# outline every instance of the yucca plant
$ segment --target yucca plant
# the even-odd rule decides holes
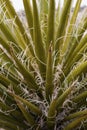
[[[78,15],[80,7],[82,0],[77,0],[75,7],[72,12],[73,4],[73,0],[64,0],[62,7],[61,4],[61,0],[58,1],[58,7],[56,8],[55,0],[23,0],[23,3],[26,16],[27,25],[22,22],[11,3],[10,0],[0,0],[0,128],[8,130],[74,130],[80,130],[87,130],[87,111],[86,107],[87,103],[87,66],[87,36],[86,32],[87,26],[87,17],[85,11],[80,20],[78,20]]]

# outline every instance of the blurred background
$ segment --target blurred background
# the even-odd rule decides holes
[[[23,10],[23,5],[22,0],[11,0],[14,6],[17,11],[22,10]],[[87,6],[87,0],[82,0],[82,2],[81,7],[86,6]],[[60,0],[55,0],[56,4],[56,8],[58,4],[58,2]],[[73,6],[74,6],[77,0],[73,0]],[[61,0],[62,2],[63,4],[63,0]]]

